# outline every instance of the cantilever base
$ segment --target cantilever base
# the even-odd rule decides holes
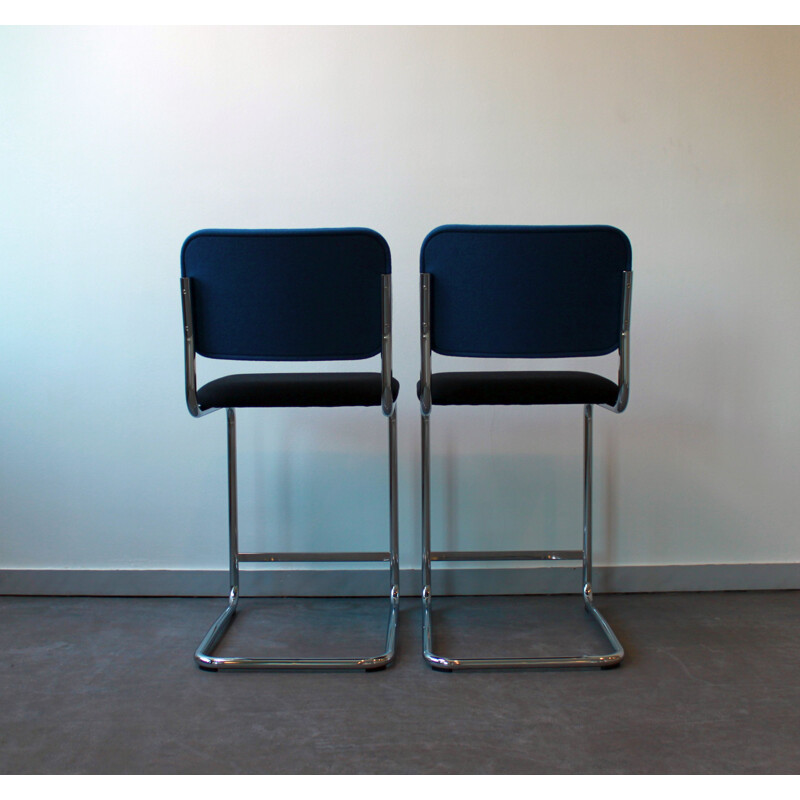
[[[232,595],[227,607],[212,626],[195,652],[195,661],[201,669],[215,671],[223,669],[288,670],[359,670],[372,671],[384,669],[393,663],[395,656],[395,646],[399,607],[398,597],[394,593],[390,599],[390,608],[387,629],[385,651],[380,655],[362,658],[302,658],[294,659],[284,658],[278,659],[258,657],[227,657],[211,655],[220,643],[231,624],[236,612],[238,597]]]
[[[585,610],[594,618],[603,632],[612,649],[611,653],[600,655],[585,655],[550,657],[516,658],[456,658],[439,655],[433,652],[433,632],[431,602],[429,597],[423,600],[423,655],[426,662],[435,670],[448,671],[465,669],[580,668],[592,667],[609,668],[619,665],[624,656],[624,651],[619,641],[608,623],[589,598],[584,597]]]

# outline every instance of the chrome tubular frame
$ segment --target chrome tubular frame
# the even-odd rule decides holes
[[[424,417],[428,417],[431,412],[432,403],[431,392],[431,342],[430,319],[430,275],[426,273],[420,273],[420,313],[421,329],[420,333],[421,349],[421,390],[420,394],[421,412]]]
[[[628,405],[630,386],[630,326],[633,273],[627,270],[623,275],[623,293],[621,331],[619,349],[619,359],[618,382],[619,388],[617,400],[614,405],[601,404],[601,407],[616,413],[622,413]]]
[[[198,406],[196,394],[196,356],[194,342],[194,332],[191,279],[184,276],[181,280],[182,310],[183,314],[184,332],[185,389],[187,405],[190,413],[196,417],[203,416],[219,409],[213,408],[202,410]]]
[[[229,535],[229,563],[230,589],[227,607],[210,628],[195,652],[195,662],[203,669],[216,671],[220,669],[289,670],[376,670],[385,668],[395,660],[396,632],[399,614],[398,498],[397,485],[397,430],[396,409],[391,388],[391,311],[390,276],[384,276],[382,291],[382,412],[388,417],[389,435],[390,528],[388,552],[241,553],[238,544],[238,526],[236,432],[235,409],[227,408]],[[218,647],[236,614],[239,598],[239,564],[245,562],[368,562],[388,562],[390,583],[389,592],[390,607],[384,648],[383,652],[375,656],[346,658],[278,658],[213,656],[213,651]],[[196,404],[195,385],[193,331],[191,316],[191,290],[189,279],[182,279],[186,350],[187,402],[192,415],[199,416],[216,409],[200,411]]]
[[[624,650],[610,626],[594,604],[592,590],[592,405],[584,405],[584,482],[583,549],[558,551],[431,551],[430,465],[431,361],[430,322],[430,274],[421,274],[421,372],[420,385],[422,472],[422,568],[423,657],[431,667],[438,670],[477,669],[612,667],[620,663],[624,656]],[[577,560],[582,562],[583,601],[586,612],[596,621],[611,647],[611,652],[599,655],[584,654],[571,656],[518,658],[456,658],[436,654],[433,648],[433,625],[431,579],[431,566],[434,561],[479,561],[539,560],[546,561]],[[630,298],[630,279],[626,278],[625,320],[629,320]],[[627,327],[623,341],[627,349]],[[627,364],[626,356],[621,360]]]

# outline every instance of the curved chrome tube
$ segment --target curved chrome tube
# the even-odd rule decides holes
[[[617,399],[614,405],[601,404],[601,407],[616,413],[622,413],[626,408],[629,400],[630,386],[630,328],[632,285],[633,276],[631,271],[624,271],[623,276],[623,295],[621,329],[619,352],[620,357],[618,375],[618,381],[619,389]]]
[[[184,276],[181,280],[182,312],[183,312],[184,336],[185,388],[187,406],[191,416],[200,417],[220,409],[212,408],[201,410],[198,404],[196,394],[196,359],[194,343],[194,328],[192,306],[191,279]]]
[[[396,646],[396,632],[399,613],[399,594],[395,585],[390,595],[390,608],[384,652],[377,656],[364,658],[304,658],[300,659],[282,658],[233,657],[215,656],[210,655],[223,638],[235,616],[238,597],[234,597],[233,590],[227,607],[212,626],[197,649],[194,656],[196,662],[201,668],[209,670],[228,669],[280,670],[285,669],[339,669],[372,671],[388,667],[394,661]]]
[[[431,342],[430,319],[430,296],[431,276],[427,273],[420,273],[420,332],[421,354],[420,393],[420,404],[421,412],[425,418],[430,415],[432,406],[431,387]]]
[[[383,415],[388,417],[393,414],[395,406],[392,388],[392,309],[391,276],[384,274],[382,278],[382,333],[381,356],[381,374],[382,378],[381,399],[381,404]]]

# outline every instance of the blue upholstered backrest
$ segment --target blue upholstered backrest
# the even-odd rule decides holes
[[[358,228],[294,230],[202,230],[189,236],[183,246],[181,258],[182,276],[191,278],[196,352],[211,358],[258,360],[330,360],[367,358],[381,352],[381,275],[390,272],[390,252],[385,240],[373,230]]]
[[[631,247],[626,235],[618,229],[606,226],[559,226],[555,227],[451,225],[435,229],[426,237],[421,250],[421,271],[431,273],[431,349],[444,355],[490,357],[564,357],[605,355],[620,345],[624,271],[631,270]]]

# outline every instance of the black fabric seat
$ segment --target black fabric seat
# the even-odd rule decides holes
[[[614,405],[620,388],[607,378],[592,373],[559,371],[524,371],[502,372],[485,371],[481,372],[450,372],[436,373],[431,376],[431,397],[434,405],[533,405],[556,404],[603,404]],[[417,383],[417,395],[421,395],[421,384]]]
[[[201,409],[215,408],[276,407],[316,407],[379,406],[381,402],[381,392],[382,382],[380,373],[272,373],[268,374],[244,374],[230,375],[211,381],[197,391],[197,400]],[[395,401],[399,391],[399,382],[392,378],[392,391]]]

